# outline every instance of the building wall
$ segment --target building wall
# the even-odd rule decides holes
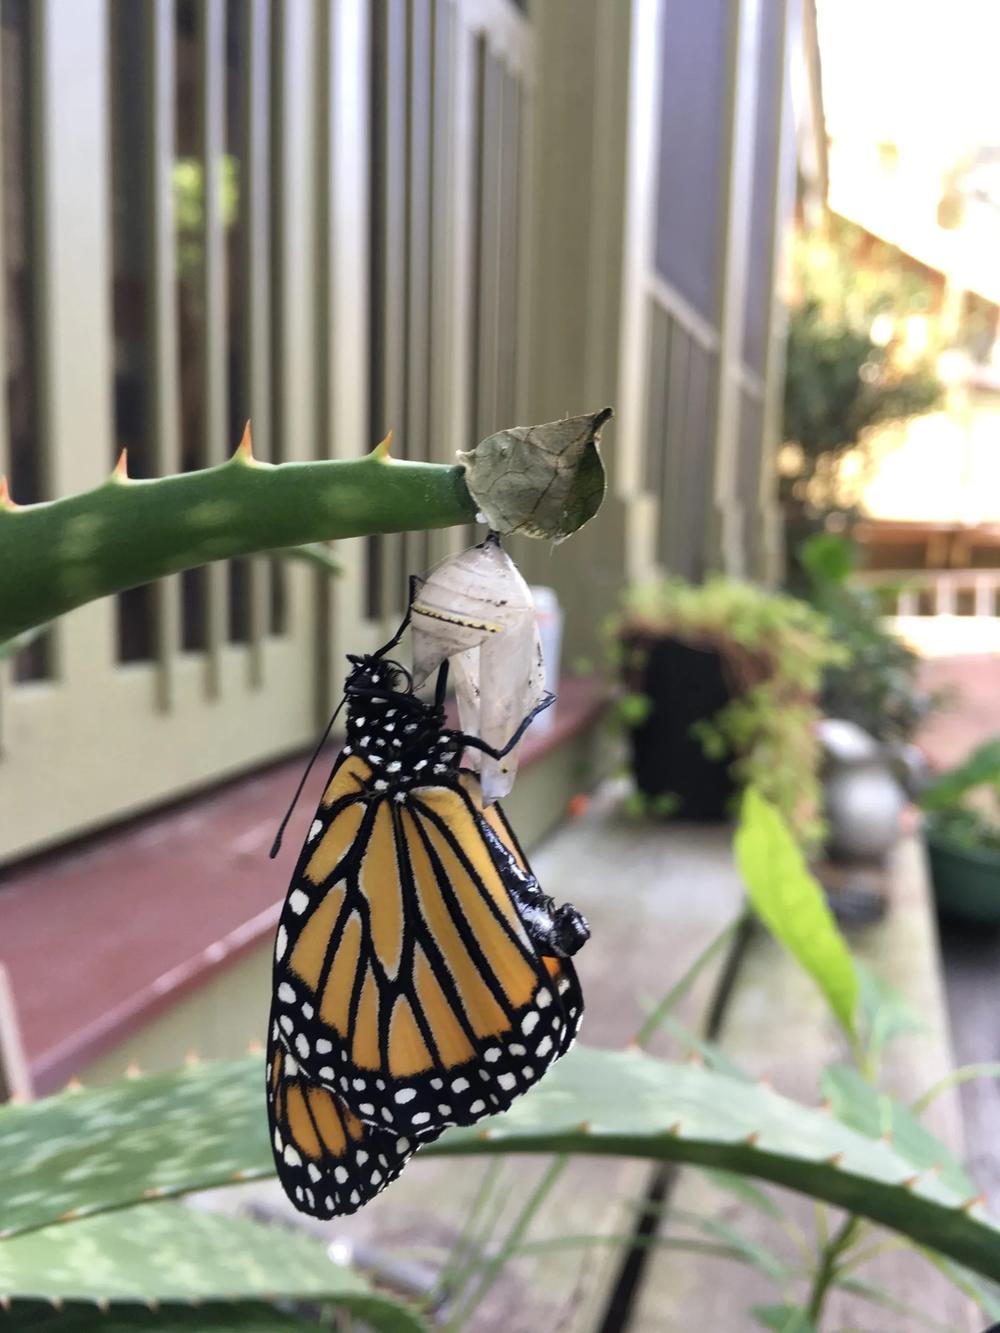
[[[358,457],[393,427],[395,455],[443,462],[499,426],[615,405],[618,419],[605,432],[610,491],[602,513],[557,557],[537,543],[512,544],[533,582],[554,584],[567,610],[567,664],[595,665],[595,625],[613,608],[623,579],[665,569],[695,577],[713,568],[773,577],[779,556],[767,461],[776,439],[782,352],[773,289],[795,161],[790,89],[802,0],[539,0],[524,7],[497,0],[2,0],[0,101],[3,159],[0,463],[22,503],[99,485],[123,447],[138,478],[222,462],[250,417],[258,458]],[[374,647],[401,615],[407,577],[473,537],[460,530],[342,543],[343,575],[334,581],[299,564],[263,558],[220,563],[77,610],[0,668],[0,861],[30,852],[307,745],[338,693],[343,653]]]
[[[530,23],[508,0],[2,0],[0,93],[3,169],[0,338],[6,394],[0,395],[0,465],[18,502],[43,500],[100,485],[125,447],[131,475],[141,478],[223,462],[251,418],[256,457],[274,462],[364,454],[392,427],[395,456],[452,462],[456,450],[520,416],[524,182],[533,52]],[[342,543],[343,576],[334,581],[298,563],[263,558],[219,563],[86,607],[62,619],[0,672],[0,860],[13,858],[307,745],[339,690],[344,652],[374,647],[399,620],[409,570],[420,570],[469,536],[457,531]]]

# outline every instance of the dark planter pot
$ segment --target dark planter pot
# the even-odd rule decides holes
[[[939,912],[944,916],[969,922],[1000,926],[1000,852],[959,847],[928,833],[927,842],[934,892]]]
[[[625,672],[629,687],[647,697],[653,706],[644,722],[630,729],[633,772],[639,791],[652,800],[673,793],[680,803],[671,813],[680,818],[702,821],[723,821],[729,816],[735,785],[729,773],[729,760],[715,761],[705,757],[700,741],[691,735],[691,724],[710,719],[733,698],[719,653],[714,649],[695,646],[675,639],[626,638],[626,650],[638,650],[645,659],[640,669]]]

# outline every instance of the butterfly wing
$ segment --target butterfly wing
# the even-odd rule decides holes
[[[335,770],[302,856],[279,924],[275,970],[275,1015],[287,1049],[310,1080],[338,1097],[360,1121],[410,1137],[453,1124],[468,1124],[503,1109],[536,1082],[573,1039],[582,1006],[574,975],[563,959],[547,961],[530,939],[504,876],[510,873],[493,853],[481,812],[460,783],[413,788],[376,798],[361,789],[371,770],[353,755]]]
[[[299,1210],[320,1218],[348,1215],[364,1205],[398,1176],[419,1145],[435,1135],[408,1138],[369,1126],[353,1115],[335,1094],[310,1081],[283,1043],[273,1016],[267,1054],[267,1098],[270,1134],[275,1164],[283,1189]]]

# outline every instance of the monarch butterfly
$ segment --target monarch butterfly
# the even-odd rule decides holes
[[[277,929],[268,1053],[268,1108],[276,1167],[284,1188],[299,1209],[323,1217],[353,1212],[396,1177],[416,1148],[452,1125],[468,1125],[505,1109],[569,1048],[579,1027],[584,1002],[570,958],[590,936],[585,919],[569,904],[558,908],[542,891],[499,805],[483,806],[477,775],[461,768],[462,752],[472,746],[498,759],[518,742],[535,714],[553,701],[550,695],[526,717],[502,750],[445,725],[446,662],[440,670],[433,704],[416,697],[409,672],[387,656],[404,631],[408,616],[395,637],[375,654],[349,658],[353,668],[346,681],[347,741],[334,767],[295,869]]]

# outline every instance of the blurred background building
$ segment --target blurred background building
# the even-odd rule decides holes
[[[364,454],[392,427],[396,456],[444,462],[497,428],[615,404],[618,417],[606,440],[612,492],[600,517],[561,553],[518,547],[529,578],[555,587],[567,611],[568,663],[595,656],[594,625],[626,579],[661,567],[695,578],[711,568],[773,579],[781,562],[781,528],[770,464],[780,439],[784,318],[777,294],[796,194],[813,210],[825,191],[826,153],[812,0],[543,0],[3,0],[0,68],[3,164],[0,461],[16,501],[30,504],[101,484],[123,448],[138,479],[222,463],[251,418],[256,456],[273,462]],[[22,859],[251,774],[306,747],[340,691],[344,653],[376,647],[401,614],[406,577],[474,537],[454,530],[343,543],[340,578],[282,558],[225,561],[80,609],[4,664],[0,697],[0,856],[12,869],[0,933],[38,1090],[128,1050],[150,1064],[175,1058],[169,1029],[212,1033],[207,1045],[224,1052],[260,1028],[272,915],[288,876],[266,861],[266,842],[299,762],[27,867]],[[578,748],[595,715],[593,692],[569,684],[548,747],[536,836],[579,785]],[[131,935],[129,902],[138,882],[164,902],[162,930]],[[81,976],[55,997],[40,974],[58,956]],[[198,1014],[170,1010],[181,993]]]

